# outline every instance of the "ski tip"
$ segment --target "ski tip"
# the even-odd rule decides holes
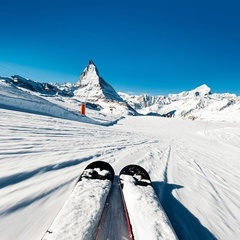
[[[120,185],[123,186],[123,175],[128,175],[133,177],[135,181],[136,185],[146,186],[148,185],[152,185],[152,183],[149,175],[147,171],[142,167],[138,165],[131,164],[126,166],[120,171],[119,178]]]
[[[115,173],[112,167],[109,163],[102,161],[97,161],[93,162],[88,165],[87,166],[81,175],[79,179],[80,182],[83,178],[92,179],[96,179],[105,180],[107,179],[113,182]]]

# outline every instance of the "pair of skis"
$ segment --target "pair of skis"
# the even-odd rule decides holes
[[[98,233],[101,226],[101,217],[107,204],[114,178],[114,171],[110,164],[102,161],[96,161],[87,166],[81,175],[73,191],[52,224],[41,240],[81,239],[83,240],[98,239]],[[150,239],[177,239],[171,226],[161,206],[153,189],[150,177],[145,169],[137,165],[128,165],[122,169],[119,175],[119,182],[129,236],[129,240]],[[147,217],[154,218],[150,221],[141,217]],[[155,214],[160,214],[161,218]],[[136,214],[136,212],[141,213],[142,214]],[[118,224],[117,221],[113,224]],[[145,220],[147,221],[147,228]]]

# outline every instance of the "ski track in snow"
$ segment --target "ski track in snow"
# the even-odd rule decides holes
[[[0,145],[0,162],[1,166],[0,185],[0,239],[40,239],[53,220],[56,216],[73,189],[80,174],[89,162],[99,160],[106,161],[114,167],[116,177],[125,165],[132,164],[138,164],[148,171],[152,180],[154,188],[161,203],[166,212],[179,239],[237,239],[240,235],[239,225],[240,219],[240,185],[239,181],[240,137],[239,124],[218,123],[208,123],[208,127],[205,131],[205,123],[153,117],[129,117],[110,127],[106,127],[31,114],[0,109],[1,114],[0,125],[1,130]]]

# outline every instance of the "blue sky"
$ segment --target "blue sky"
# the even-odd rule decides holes
[[[192,89],[206,83],[214,93],[230,92],[240,95],[240,1],[204,0],[150,0],[146,1],[128,0],[70,0],[66,1],[54,0],[0,0],[1,13],[0,18],[0,76],[8,76],[16,74],[42,82],[76,82],[80,74],[87,65],[89,60],[93,60],[97,66],[101,76],[118,91],[137,93],[147,93],[156,95],[174,93]]]

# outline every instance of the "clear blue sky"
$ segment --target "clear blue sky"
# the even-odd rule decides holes
[[[214,93],[230,92],[240,95],[240,0],[223,0],[110,0],[20,0],[0,0],[0,76],[16,74],[42,82],[70,82],[75,83],[90,59],[94,61],[97,66],[101,76],[118,91],[138,93],[160,94],[177,93],[194,88],[202,84],[207,84]]]

